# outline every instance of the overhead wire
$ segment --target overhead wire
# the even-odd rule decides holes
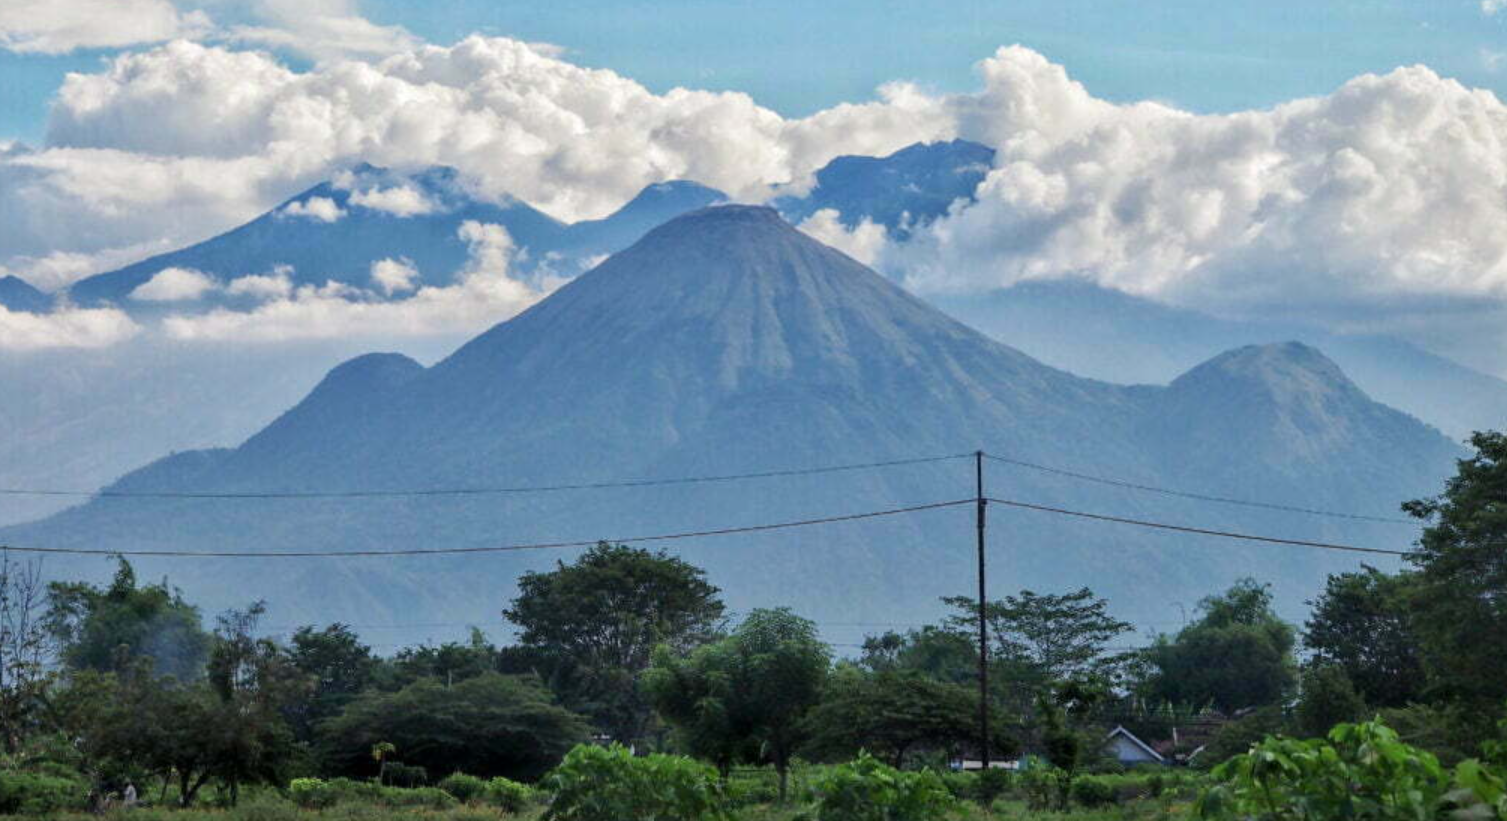
[[[858,513],[782,522],[665,534],[570,541],[468,547],[373,550],[252,552],[238,551],[131,550],[0,545],[0,551],[8,550],[27,553],[143,557],[207,558],[334,558],[457,555],[590,547],[602,542],[626,544],[725,536],[845,522],[899,515],[976,503],[975,498],[964,499]]]
[[[816,467],[730,474],[524,486],[497,486],[414,489],[391,489],[336,491],[117,491],[105,490],[97,491],[0,488],[0,495],[162,499],[344,499],[518,494],[714,483],[814,475],[933,463],[968,458],[974,454],[944,455]]]
[[[1193,500],[1327,517],[1392,524],[1419,525],[1420,520],[1359,514],[1276,503],[1190,492],[1084,473],[1022,460],[1000,456],[984,452],[984,458],[1000,463],[1099,484]]]

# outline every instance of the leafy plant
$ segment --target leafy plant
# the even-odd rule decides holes
[[[534,791],[526,785],[503,777],[496,777],[485,783],[483,794],[485,801],[508,813],[517,813],[522,811],[534,796]]]
[[[557,768],[547,776],[544,784],[555,795],[544,818],[554,821],[723,821],[728,818],[723,793],[714,769],[691,758],[658,754],[636,758],[627,748],[615,744],[609,747],[582,745],[571,750]]]
[[[456,772],[440,781],[436,786],[452,796],[461,803],[468,803],[482,796],[487,786],[486,782],[480,778],[460,772]]]
[[[1072,799],[1084,807],[1095,808],[1118,803],[1118,793],[1114,784],[1106,778],[1095,776],[1082,776],[1072,781],[1071,794]]]
[[[932,771],[902,772],[884,764],[864,751],[855,760],[832,768],[814,782],[813,790],[817,797],[816,815],[819,821],[928,821],[944,817],[956,802],[939,775]]]
[[[1294,819],[1304,821],[1339,818],[1385,821],[1414,821],[1443,817],[1452,810],[1468,810],[1464,818],[1506,818],[1501,776],[1477,760],[1462,762],[1452,774],[1431,754],[1403,743],[1394,731],[1377,721],[1335,726],[1327,741],[1269,738],[1215,769],[1214,775],[1221,783],[1207,791],[1197,802],[1197,810],[1204,819]]]

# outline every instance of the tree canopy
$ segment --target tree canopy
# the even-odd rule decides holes
[[[420,680],[396,692],[367,691],[353,700],[340,715],[320,725],[318,747],[331,770],[352,775],[374,775],[377,762],[371,757],[372,746],[386,741],[396,747],[400,759],[409,766],[423,766],[432,775],[460,771],[483,776],[503,776],[516,779],[533,779],[558,762],[567,750],[588,738],[590,730],[578,716],[559,706],[537,677],[486,673],[449,685],[434,679]]]
[[[536,652],[535,659],[543,667],[569,666],[569,670],[540,671],[557,684],[564,703],[589,716],[617,741],[630,742],[643,735],[652,713],[637,685],[638,676],[649,666],[654,647],[664,645],[683,652],[717,637],[725,611],[716,587],[706,582],[703,570],[668,554],[603,542],[586,552],[571,564],[560,563],[550,572],[525,574],[519,581],[519,594],[502,614],[520,628],[519,644]]]
[[[1211,705],[1225,712],[1280,702],[1292,690],[1297,676],[1294,656],[1295,630],[1272,611],[1269,588],[1245,578],[1222,594],[1204,599],[1198,606],[1202,617],[1170,638],[1162,634],[1145,654],[1151,669],[1150,680],[1144,685],[1151,700],[1178,704]]]
[[[1412,605],[1431,685],[1443,695],[1495,707],[1507,696],[1507,615],[1507,489],[1507,433],[1481,431],[1470,438],[1476,453],[1457,462],[1457,474],[1449,479],[1441,496],[1404,503],[1404,511],[1429,523],[1410,558],[1418,569]]]

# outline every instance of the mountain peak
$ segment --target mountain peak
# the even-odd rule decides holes
[[[38,313],[50,310],[52,302],[50,297],[24,280],[13,275],[0,276],[0,306],[8,310],[32,313]]]
[[[1248,345],[1225,352],[1190,370],[1172,383],[1175,388],[1239,383],[1258,385],[1278,393],[1350,393],[1361,395],[1360,391],[1334,362],[1317,349],[1296,341],[1259,345]]]

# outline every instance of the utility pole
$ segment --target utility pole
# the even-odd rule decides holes
[[[979,713],[982,769],[987,770],[990,766],[990,739],[989,714],[986,575],[985,546],[986,511],[987,500],[984,495],[983,478],[983,451],[975,451],[978,582],[979,684]]]

